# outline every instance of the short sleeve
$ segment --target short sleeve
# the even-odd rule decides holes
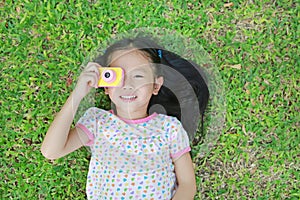
[[[78,121],[76,124],[76,127],[79,128],[84,131],[87,135],[89,139],[89,142],[86,144],[84,145],[89,146],[91,146],[94,142],[95,134],[97,131],[97,119],[96,121],[97,115],[97,108],[89,108],[84,114]]]
[[[175,120],[173,125],[171,127],[170,143],[171,157],[173,160],[174,161],[181,157],[184,154],[190,151],[191,149],[189,144],[189,140],[187,132],[186,132],[181,123],[177,120]]]

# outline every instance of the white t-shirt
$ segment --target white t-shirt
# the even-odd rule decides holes
[[[111,112],[93,107],[87,110],[85,114],[81,117],[76,126],[82,129],[88,136],[91,140],[85,145],[90,146],[92,154],[90,162],[87,180],[87,195],[88,199],[140,199],[144,200],[149,199],[171,199],[176,189],[176,178],[174,170],[174,161],[184,154],[190,151],[188,135],[177,118],[155,113],[143,119],[133,120],[122,119],[115,115]]]

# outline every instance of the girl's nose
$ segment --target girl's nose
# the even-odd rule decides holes
[[[123,87],[123,89],[128,90],[132,90],[134,88],[132,86],[128,84],[124,84]]]
[[[130,81],[130,79],[125,76],[124,78],[124,82],[123,89],[129,90],[128,89],[132,90],[133,88],[132,81]]]

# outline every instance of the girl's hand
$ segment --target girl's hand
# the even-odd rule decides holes
[[[91,88],[96,88],[98,87],[99,75],[100,75],[99,71],[99,67],[102,67],[98,64],[93,62],[89,62],[86,67],[80,75],[75,88],[72,94],[81,99],[83,98],[90,92]]]

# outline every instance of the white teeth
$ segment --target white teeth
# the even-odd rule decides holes
[[[132,99],[137,98],[137,96],[121,96],[122,99]]]

